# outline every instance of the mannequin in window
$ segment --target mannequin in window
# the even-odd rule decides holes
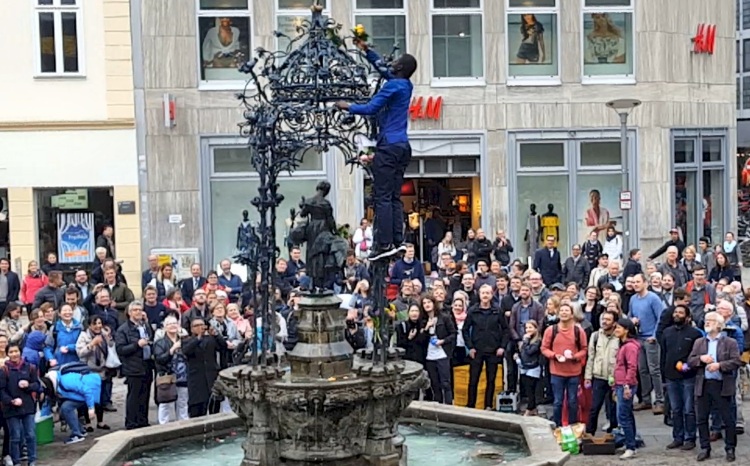
[[[239,251],[245,251],[249,248],[251,240],[251,223],[248,218],[249,214],[247,210],[242,210],[242,221],[239,223],[237,233],[237,242],[236,246]]]
[[[526,246],[527,256],[534,256],[534,254],[538,248],[539,240],[540,242],[539,234],[541,227],[540,217],[537,213],[536,208],[536,204],[529,204],[530,211],[527,220],[527,224],[524,239]]]
[[[550,203],[548,206],[548,211],[542,215],[540,220],[541,232],[540,238],[545,238],[548,236],[554,236],[555,240],[554,246],[557,247],[559,240],[559,231],[560,223],[559,216],[554,211],[554,205]]]

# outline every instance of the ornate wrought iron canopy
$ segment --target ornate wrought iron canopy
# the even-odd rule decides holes
[[[359,139],[372,137],[375,124],[366,118],[352,115],[335,107],[333,102],[344,101],[354,103],[367,101],[372,94],[371,67],[358,57],[361,53],[354,48],[348,49],[339,24],[323,16],[323,9],[316,1],[310,18],[302,21],[297,30],[298,35],[292,38],[276,31],[276,37],[288,39],[289,43],[285,50],[271,51],[261,48],[257,49],[255,58],[241,66],[240,71],[251,75],[244,93],[237,94],[244,106],[244,122],[240,124],[241,134],[247,137],[253,166],[259,177],[258,195],[250,201],[259,213],[259,222],[251,228],[246,249],[239,251],[234,260],[248,267],[247,295],[255,290],[256,279],[260,274],[256,314],[262,322],[262,336],[270,333],[270,306],[275,278],[275,261],[279,254],[276,237],[277,209],[285,198],[278,190],[277,178],[281,172],[292,172],[299,167],[303,157],[311,149],[328,153],[341,152],[348,164],[359,165]],[[253,365],[264,364],[270,342],[264,336],[261,345],[252,345]]]

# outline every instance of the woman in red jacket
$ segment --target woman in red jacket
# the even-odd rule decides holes
[[[617,400],[617,418],[618,424],[622,430],[625,438],[625,452],[620,456],[622,460],[631,458],[636,455],[636,427],[633,406],[633,399],[637,389],[638,362],[640,350],[640,345],[636,337],[636,328],[632,321],[627,318],[622,318],[618,321],[613,334],[620,340],[620,347],[617,353],[614,371],[614,383]]]
[[[28,264],[27,273],[23,279],[21,287],[20,298],[22,302],[26,305],[27,309],[31,310],[31,307],[35,299],[37,292],[48,284],[48,278],[39,268],[37,261],[32,260]]]

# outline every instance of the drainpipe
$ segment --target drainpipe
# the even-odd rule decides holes
[[[132,44],[132,54],[135,118],[139,191],[141,239],[141,270],[145,265],[145,258],[150,254],[150,225],[149,216],[147,158],[146,135],[146,109],[144,77],[142,29],[141,24],[143,1],[139,0],[130,0],[130,20]]]

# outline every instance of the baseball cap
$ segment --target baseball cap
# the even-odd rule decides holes
[[[560,283],[555,283],[550,286],[550,290],[555,291],[564,291],[565,289],[565,287]]]
[[[679,234],[679,230],[676,228],[671,228],[669,232],[671,234]]]

